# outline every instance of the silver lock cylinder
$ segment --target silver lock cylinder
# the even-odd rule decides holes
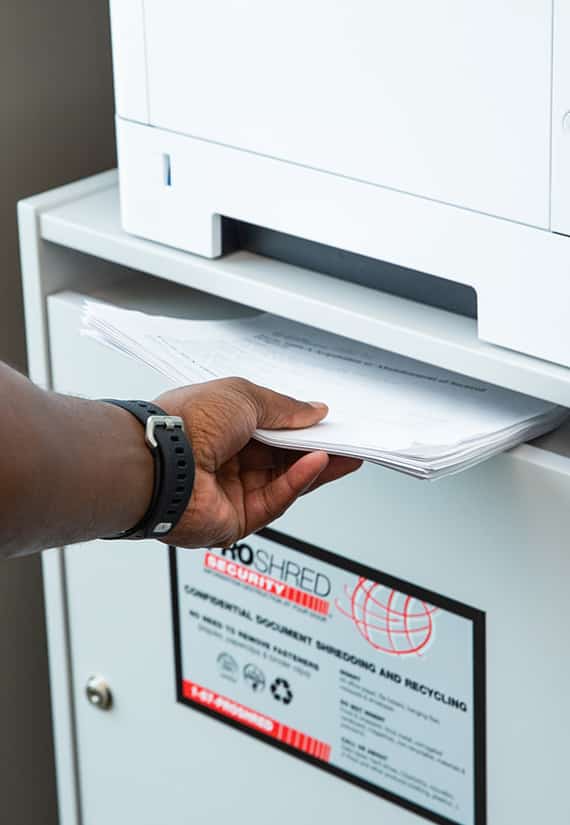
[[[108,684],[102,676],[94,675],[87,680],[85,691],[89,703],[101,710],[109,710],[112,705],[112,694]]]

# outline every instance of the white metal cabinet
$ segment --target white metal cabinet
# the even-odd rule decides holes
[[[283,531],[477,607],[487,613],[487,674],[489,814],[490,825],[530,825],[545,815],[561,823],[570,817],[570,807],[564,793],[566,744],[570,731],[563,712],[570,666],[560,650],[570,609],[566,595],[570,556],[567,551],[570,528],[570,459],[531,447],[523,447],[457,477],[428,485],[370,465],[357,475],[302,501],[277,525]],[[160,544],[100,543],[66,550],[65,560],[83,825],[136,821],[142,824],[239,821],[265,823],[269,810],[274,823],[328,821],[336,824],[354,816],[400,825],[416,823],[416,816],[176,703],[170,592],[167,552]],[[48,298],[53,373],[56,388],[96,396],[153,396],[164,384],[153,372],[80,337],[80,308],[63,293]],[[117,701],[108,715],[92,708],[83,696],[84,684],[93,671],[107,676]],[[115,294],[120,302],[128,290],[128,284]],[[155,308],[161,303],[155,290]]]
[[[142,824],[234,821],[306,823],[328,819],[336,825],[355,817],[397,825],[423,821],[407,811],[176,703],[168,563],[165,548],[154,544],[102,543],[44,554],[61,825],[100,825],[138,821]],[[351,478],[303,500],[279,522],[282,531],[477,607],[487,614],[488,811],[490,825],[530,825],[543,818],[566,823],[570,815],[565,789],[568,722],[564,712],[568,671],[564,634],[569,608],[567,599],[570,472],[568,432],[545,439],[543,450],[527,445],[459,476],[429,485],[369,465]],[[57,292],[63,289],[106,295],[117,302],[222,317],[236,308],[180,286],[164,297],[167,286],[125,266],[301,320],[341,334],[458,369],[463,359],[467,372],[569,404],[569,379],[565,369],[478,342],[471,321],[246,254],[213,263],[127,236],[118,229],[114,175],[104,175],[24,202],[20,215],[31,367],[37,383],[87,395],[152,395],[162,390],[162,380],[146,369],[79,336],[79,308]],[[83,684],[94,671],[106,675],[115,694],[115,707],[108,715],[88,705]]]

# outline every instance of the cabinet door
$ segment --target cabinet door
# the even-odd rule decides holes
[[[282,532],[487,613],[486,683],[489,825],[535,825],[536,821],[569,822],[570,806],[565,790],[570,723],[565,712],[570,660],[559,652],[570,617],[568,597],[570,516],[570,460],[524,449],[431,485],[370,465],[354,476],[302,499],[277,525]],[[354,820],[389,825],[416,825],[423,820],[407,810],[177,702],[172,602],[168,550],[158,542],[101,542],[65,549],[65,568],[82,818],[82,825],[169,825],[247,823],[251,825],[312,825],[323,822],[341,825]],[[49,299],[51,350],[56,388],[96,396],[152,397],[163,382],[151,370],[80,335],[80,308],[59,297]],[[86,681],[95,673],[107,679],[115,699],[111,711],[101,711],[88,703],[84,694]],[[414,703],[404,691],[401,701]]]
[[[146,0],[145,11],[150,122],[156,126],[441,201],[543,227],[548,227],[550,138],[552,5],[550,0],[409,0],[403,4],[387,0],[292,0],[268,3],[263,0]]]

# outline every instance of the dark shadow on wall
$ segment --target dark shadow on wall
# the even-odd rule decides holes
[[[25,344],[16,219],[16,201],[21,198],[115,166],[111,64],[107,2],[87,0],[0,1],[0,358],[25,371],[26,367]],[[55,825],[57,817],[40,559],[30,558],[10,561],[0,565],[0,822],[12,825]]]

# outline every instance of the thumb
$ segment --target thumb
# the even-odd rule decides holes
[[[329,462],[328,453],[319,451],[307,454],[294,463],[286,472],[263,487],[250,491],[245,498],[245,515],[248,534],[260,529],[283,514],[295,501],[304,492],[314,485],[321,474],[326,468]]]
[[[304,402],[257,385],[251,384],[249,390],[257,411],[257,427],[268,429],[292,429],[310,427],[321,421],[328,413],[328,406],[321,402]]]

